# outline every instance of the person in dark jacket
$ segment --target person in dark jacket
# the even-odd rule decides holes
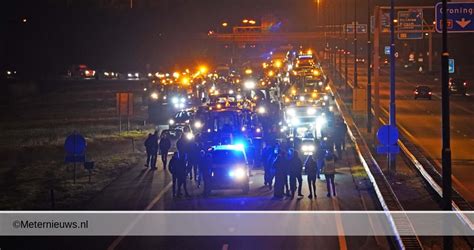
[[[327,152],[325,159],[324,176],[325,174],[327,189],[327,197],[331,197],[331,192],[333,196],[336,196],[336,190],[334,178],[335,178],[337,157],[335,156],[333,152]]]
[[[264,172],[265,170],[264,177],[264,181],[265,185],[269,187],[271,191],[273,185],[273,181],[275,176],[275,170],[273,167],[273,163],[278,155],[279,148],[279,144],[275,143],[274,147],[270,146],[266,147],[265,151],[266,151],[264,156],[261,157],[264,161]]]
[[[274,197],[277,198],[282,198],[284,194],[284,187],[286,182],[287,184],[287,166],[288,162],[286,158],[285,154],[283,150],[279,150],[278,155],[273,163],[273,167],[275,170],[275,178]]]
[[[289,167],[290,185],[291,195],[292,199],[295,195],[297,189],[298,191],[298,196],[303,196],[301,190],[302,192],[302,172],[303,164],[301,160],[297,151],[293,149],[290,149],[289,154]]]
[[[178,181],[178,176],[176,172],[177,165],[179,164],[179,153],[177,152],[175,152],[172,157],[169,163],[169,170],[172,175],[172,189],[173,197],[177,196],[176,195],[176,188]]]
[[[316,192],[316,186],[315,181],[316,183],[316,177],[318,172],[317,167],[317,162],[313,159],[317,156],[315,154],[312,156],[308,156],[305,162],[305,168],[307,176],[308,185],[310,193],[308,196],[309,200],[313,198],[313,193],[315,198],[317,197]]]
[[[153,134],[149,133],[147,138],[144,143],[144,144],[146,151],[147,156],[145,165],[143,166],[148,167],[149,167],[151,163],[152,153],[151,142]]]
[[[162,133],[159,144],[160,153],[163,166],[163,169],[166,170],[167,162],[167,158],[169,150],[171,146],[171,142],[169,138],[168,137],[167,133]]]
[[[189,146],[188,159],[188,167],[190,175],[190,179],[192,179],[194,173],[194,180],[197,181],[198,177],[198,166],[200,155],[200,149],[198,144],[194,142],[190,142]]]
[[[326,149],[322,143],[321,143],[316,152],[316,156],[317,172],[316,174],[318,179],[321,179],[321,172],[324,167],[325,161]]]
[[[197,181],[197,187],[200,188],[201,182],[205,182],[204,183],[208,180],[209,168],[210,167],[212,163],[210,154],[206,155],[205,151],[203,150],[201,150],[198,162],[199,173]]]
[[[171,174],[172,172],[173,178],[173,189],[174,193],[177,197],[181,197],[182,195],[181,190],[182,186],[184,188],[185,196],[189,198],[189,196],[186,185],[186,166],[184,158],[178,153],[175,153],[172,158],[169,166]],[[175,184],[177,184],[177,193],[176,195],[176,191]]]
[[[158,151],[159,146],[158,145],[158,131],[155,131],[151,138],[150,142],[151,156],[151,170],[155,170],[157,169],[156,166]]]

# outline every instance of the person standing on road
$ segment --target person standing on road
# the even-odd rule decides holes
[[[173,197],[177,196],[176,195],[176,188],[178,181],[178,176],[176,171],[179,159],[179,153],[177,152],[175,152],[172,157],[169,163],[169,170],[172,175],[172,189]]]
[[[297,151],[293,149],[290,149],[289,154],[290,157],[289,162],[289,167],[290,185],[291,195],[292,199],[295,195],[297,189],[298,191],[298,196],[302,198],[302,172],[303,164],[301,160]],[[297,182],[298,184],[298,189],[297,186]]]
[[[342,158],[342,151],[345,151],[345,140],[347,132],[347,126],[343,120],[341,119],[343,118],[339,118],[335,126],[335,139],[334,141],[336,150],[339,158]]]
[[[201,150],[198,162],[199,173],[197,181],[197,187],[200,188],[201,182],[207,183],[205,182],[208,180],[209,168],[210,167],[212,163],[211,159],[211,155],[206,155],[205,151],[203,150]]]
[[[152,141],[153,134],[149,133],[147,138],[144,143],[144,144],[146,151],[147,156],[145,165],[144,166],[148,168],[149,167],[150,167],[152,156],[151,139]]]
[[[158,151],[159,146],[158,145],[158,131],[155,130],[155,131],[151,138],[150,147],[152,156],[151,157],[151,170],[155,170],[157,169],[156,166]]]
[[[168,137],[167,133],[162,133],[159,144],[160,153],[163,166],[163,169],[166,170],[167,164],[167,158],[169,150],[171,146],[171,142],[169,138]]]
[[[322,170],[324,167],[325,161],[326,149],[323,144],[324,143],[321,143],[316,152],[316,160],[317,170],[316,174],[318,179],[321,179],[321,174]]]
[[[315,184],[318,171],[317,167],[317,163],[314,159],[318,155],[315,154],[308,156],[305,162],[305,168],[307,176],[308,185],[310,193],[308,196],[309,200],[313,198],[313,193],[315,198],[317,197],[316,192],[316,184]]]
[[[284,187],[286,182],[287,184],[287,173],[286,166],[288,163],[283,150],[278,150],[278,154],[274,162],[273,163],[273,167],[275,170],[275,181],[274,194],[274,198],[282,198],[284,194]]]
[[[335,163],[337,159],[333,152],[328,152],[325,158],[325,162],[324,173],[326,179],[327,191],[327,197],[331,197],[331,190],[333,196],[336,196],[336,191],[335,184],[334,180],[336,171],[335,168]]]
[[[189,145],[188,164],[190,165],[188,166],[190,173],[190,179],[192,180],[194,173],[194,180],[197,181],[198,179],[198,166],[200,155],[200,149],[198,144],[194,142],[191,142]]]
[[[176,160],[173,161],[173,166],[170,161],[170,171],[171,169],[173,175],[173,179],[177,182],[177,194],[175,193],[177,197],[181,197],[182,195],[181,190],[182,186],[184,188],[185,196],[189,197],[186,184],[186,173],[187,175],[186,169],[186,165],[184,157],[178,153],[174,153],[176,154],[172,157]]]

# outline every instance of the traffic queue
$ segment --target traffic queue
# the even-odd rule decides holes
[[[169,81],[165,78],[153,89],[149,90],[149,119],[159,124],[167,123],[168,129],[161,130],[160,141],[160,149],[164,168],[168,167],[173,176],[173,195],[181,196],[181,186],[187,196],[186,181],[187,177],[196,181],[199,187],[204,183],[203,194],[209,196],[212,190],[223,189],[239,189],[246,195],[249,191],[252,172],[260,169],[264,169],[264,184],[274,191],[275,197],[302,195],[302,173],[307,174],[310,191],[309,199],[315,197],[315,181],[324,171],[328,186],[328,196],[335,195],[333,166],[335,159],[340,158],[345,147],[346,126],[342,119],[335,117],[328,80],[311,53],[288,51],[283,59],[271,59],[263,63],[260,69],[243,66],[238,70],[232,70],[229,74],[220,76],[214,73],[200,79],[193,79],[193,83],[186,86],[165,84]],[[171,151],[176,151],[167,166],[167,159],[163,155]],[[164,122],[162,117],[169,117]]]

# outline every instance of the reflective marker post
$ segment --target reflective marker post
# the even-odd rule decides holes
[[[442,76],[441,86],[442,94],[442,182],[443,204],[443,209],[447,211],[452,211],[452,192],[451,169],[451,160],[450,137],[450,116],[449,93],[448,85],[449,83],[449,77],[448,66],[449,56],[447,42],[447,15],[445,14],[447,11],[447,0],[443,0],[442,5],[442,66],[441,70]],[[452,236],[443,236],[443,249],[445,250],[453,248],[453,240]]]

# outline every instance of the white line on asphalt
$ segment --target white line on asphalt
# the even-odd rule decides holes
[[[346,241],[344,234],[344,230],[341,219],[340,214],[335,214],[336,224],[337,229],[338,233],[339,249],[343,250],[347,250],[347,246]],[[341,210],[338,203],[338,198],[335,197],[332,199],[333,207],[336,211],[340,211]]]
[[[107,249],[109,250],[113,250],[114,249],[118,246],[125,236],[133,227],[142,216],[143,215],[140,215],[129,225],[123,234],[115,239]],[[144,210],[147,211],[151,209],[164,195],[172,186],[172,182],[169,182],[157,195],[148,205]]]

